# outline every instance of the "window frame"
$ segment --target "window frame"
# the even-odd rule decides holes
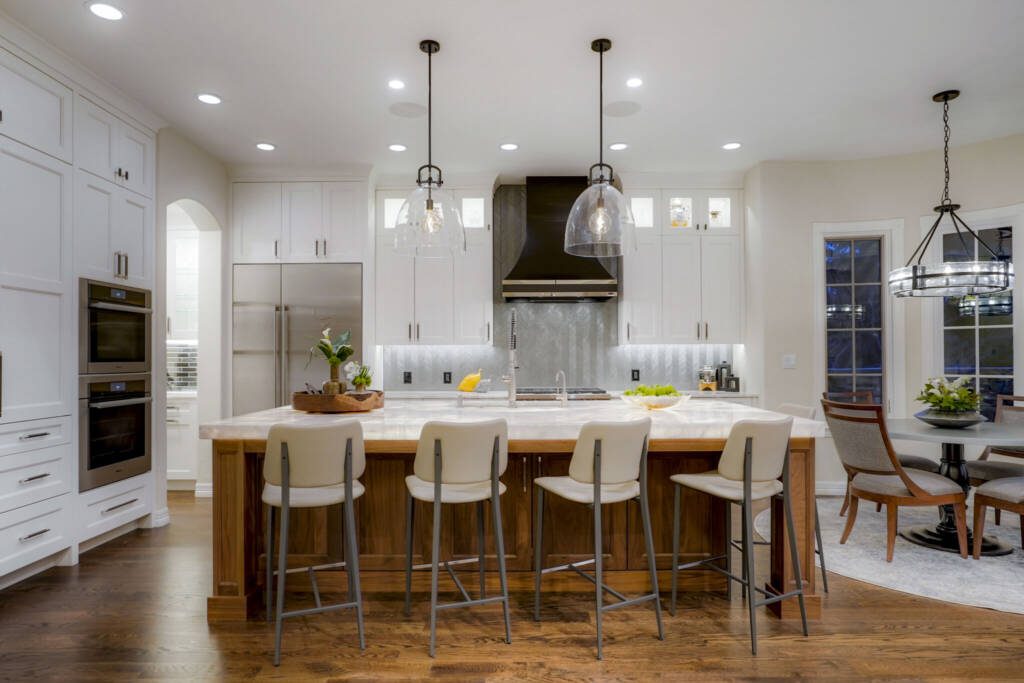
[[[825,257],[825,242],[832,240],[857,240],[875,238],[881,239],[882,315],[882,370],[883,392],[886,398],[884,409],[887,417],[902,417],[905,411],[906,397],[906,378],[900,368],[905,368],[906,345],[894,341],[906,339],[903,315],[897,315],[886,284],[888,273],[896,264],[902,265],[904,221],[900,218],[868,221],[846,222],[817,222],[813,224],[812,238],[814,299],[814,404],[827,388],[827,341]]]

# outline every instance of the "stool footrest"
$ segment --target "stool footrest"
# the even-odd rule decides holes
[[[610,611],[624,607],[656,600],[660,597],[656,594],[653,593],[635,598],[628,599],[624,599],[619,602],[601,606],[601,611]]]
[[[472,600],[467,600],[458,602],[439,604],[436,605],[436,609],[440,610],[452,608],[473,606],[503,602],[504,602],[507,598],[503,596],[497,596]]]
[[[357,607],[358,602],[346,602],[332,605],[282,612],[280,617],[284,618],[309,615],[349,608]]]
[[[708,564],[713,568],[718,568],[714,565],[710,565],[710,563],[728,558],[726,554],[720,555],[678,565],[676,569],[681,570],[689,569]]]
[[[479,563],[479,557],[473,557],[471,558],[466,558],[441,562],[439,565],[445,567],[446,569],[451,566],[454,566]],[[413,570],[423,570],[432,568],[432,563],[425,563],[411,566]]]
[[[575,569],[579,567],[591,565],[596,563],[596,559],[592,559],[594,558],[572,563],[545,568],[540,571],[542,575],[553,573],[570,569]]]
[[[756,591],[766,595],[770,595],[772,596],[760,601],[755,601],[755,606],[763,606],[773,604],[780,601],[801,595],[802,595],[803,591],[799,589],[782,594],[771,594],[759,588],[755,588]]]

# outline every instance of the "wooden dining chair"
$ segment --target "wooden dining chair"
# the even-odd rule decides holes
[[[822,392],[822,399],[843,403],[853,403],[867,405],[881,405],[875,401],[873,393],[869,390],[840,392]],[[938,473],[940,463],[923,456],[908,454],[896,454],[902,467]],[[846,515],[850,501],[850,483],[854,474],[847,469],[847,481],[845,498],[839,513],[841,517]],[[876,511],[881,511],[881,505],[877,504]]]
[[[993,454],[997,455],[1024,459],[1024,448],[1017,447],[987,446],[977,460],[967,462],[966,464],[971,486],[980,486],[990,481],[1012,477],[1024,477],[1024,463],[1018,463],[990,460],[989,456]],[[994,422],[998,424],[1024,424],[1024,396],[1014,395],[997,395],[996,400],[996,410]],[[995,506],[995,525],[1001,524],[1001,509]]]
[[[887,506],[887,563],[892,561],[898,522],[898,507],[903,506],[928,506],[953,505],[961,556],[967,558],[966,494],[957,482],[934,472],[904,468],[894,450],[888,435],[882,407],[875,404],[842,403],[823,399],[821,403],[839,456],[845,469],[853,475],[849,488],[850,502],[848,517],[840,543],[845,545],[854,526],[860,498]]]
[[[974,559],[979,559],[982,545],[986,511],[989,506],[993,507],[997,512],[1002,509],[1019,515],[1021,530],[1021,546],[1024,550],[1024,477],[1012,477],[992,481],[984,484],[975,491],[974,502],[974,521],[973,554]]]

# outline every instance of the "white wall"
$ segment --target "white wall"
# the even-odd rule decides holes
[[[749,388],[760,393],[767,409],[786,401],[816,406],[814,354],[815,325],[812,262],[812,224],[822,222],[904,219],[904,254],[910,254],[920,240],[920,217],[934,215],[932,209],[938,202],[943,183],[942,149],[917,154],[839,162],[800,162],[772,161],[759,164],[746,174],[748,274],[747,303],[748,377],[762,384]],[[951,197],[967,211],[1006,206],[1024,201],[1024,134],[951,149]],[[911,414],[916,408],[913,398],[931,370],[922,361],[921,301],[895,301],[895,316],[902,316],[905,324],[906,363],[895,380],[907,387],[903,406],[893,406],[894,414]],[[819,482],[836,475],[835,464],[819,460]],[[797,354],[797,368],[782,370],[783,353]],[[1021,333],[1024,317],[1019,317],[1017,334]]]
[[[200,291],[204,293],[200,306],[200,349],[220,348],[220,339],[228,339],[227,323],[221,309],[221,294],[227,275],[221,256],[225,244],[229,199],[228,169],[222,163],[173,129],[165,128],[159,132],[157,140],[157,190],[156,281],[158,285],[155,298],[154,333],[156,339],[163,339],[166,314],[166,228],[167,206],[180,200],[192,200],[183,204],[200,231]],[[221,354],[200,353],[198,415],[200,422],[215,420],[225,415],[223,403],[224,358],[223,349]],[[158,501],[166,498],[166,427],[163,419],[154,419],[154,467]],[[209,491],[212,478],[210,441],[201,441],[196,484],[198,491]],[[166,409],[165,383],[157,381],[154,393],[154,415],[162,416]],[[164,344],[158,344],[153,363],[159,374],[166,365]]]

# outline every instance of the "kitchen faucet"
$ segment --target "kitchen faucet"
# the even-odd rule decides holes
[[[556,392],[558,395],[558,399],[562,407],[567,407],[568,403],[568,396],[566,375],[563,370],[558,370],[555,377],[556,387]],[[560,391],[558,390],[559,384],[559,379],[561,379],[561,387]]]
[[[516,353],[517,340],[516,333],[516,311],[512,308],[510,316],[510,327],[508,351],[508,361],[507,374],[500,379],[508,385],[508,403],[509,407],[515,407],[517,403],[516,369],[518,368]]]

